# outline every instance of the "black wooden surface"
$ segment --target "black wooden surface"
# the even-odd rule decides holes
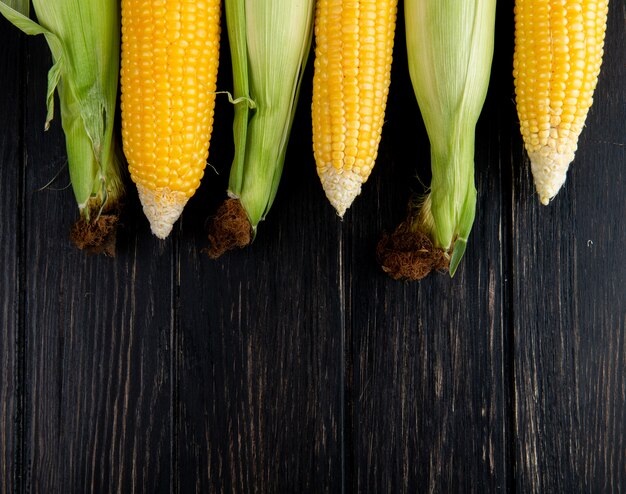
[[[620,250],[626,243],[626,7],[617,0],[611,4],[603,70],[575,161],[564,189],[548,208],[538,205],[517,125],[512,90],[512,7],[499,4],[496,49],[490,91],[477,131],[476,178],[479,193],[477,218],[465,258],[454,280],[439,274],[415,284],[392,282],[377,269],[373,251],[380,231],[401,221],[409,194],[420,187],[416,174],[428,180],[428,143],[409,81],[400,15],[389,104],[378,163],[362,194],[341,223],[326,201],[315,173],[310,142],[311,64],[302,91],[282,183],[274,207],[252,247],[210,262],[200,251],[205,245],[205,221],[223,198],[232,153],[230,104],[219,98],[210,157],[205,179],[168,241],[153,239],[131,183],[115,259],[85,256],[71,247],[67,233],[76,213],[68,177],[60,121],[43,133],[46,73],[51,61],[42,38],[25,38],[0,17],[0,220],[0,301],[0,492],[626,492],[626,268]],[[230,89],[229,62],[223,57],[219,89]]]

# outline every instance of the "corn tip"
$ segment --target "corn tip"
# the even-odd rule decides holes
[[[170,233],[174,224],[179,218],[188,199],[183,193],[166,188],[154,190],[148,189],[140,185],[137,185],[140,201],[142,205],[144,213],[149,221],[152,233],[157,237],[164,240]]]
[[[321,182],[327,198],[335,209],[339,217],[342,219],[346,211],[351,205],[354,200],[360,193],[363,180],[359,174],[349,171],[343,170],[339,170],[329,167],[325,173],[320,174]]]
[[[537,151],[528,153],[531,163],[531,168],[536,190],[543,205],[547,205],[552,198],[557,194],[562,186],[565,182],[568,168],[574,157],[574,151],[569,151],[562,153],[558,153],[542,148]]]

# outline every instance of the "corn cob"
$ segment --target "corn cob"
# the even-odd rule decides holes
[[[206,253],[214,259],[232,248],[246,246],[255,235],[258,223],[266,216],[275,198],[282,172],[290,132],[297,103],[300,84],[308,56],[312,34],[314,0],[225,0],[225,8],[233,70],[235,113],[233,127],[235,153],[229,179],[228,194],[230,198],[220,208],[211,225],[209,236],[211,246]]]
[[[474,220],[477,194],[474,182],[474,153],[475,127],[486,97],[493,53],[496,0],[405,0],[405,11],[407,50],[411,80],[430,141],[432,178],[429,191],[425,198],[410,204],[408,217],[391,236],[384,234],[378,246],[378,257],[383,269],[394,278],[420,279],[433,270],[448,268],[452,277],[465,251]]]
[[[312,110],[313,132],[313,146],[318,174],[328,199],[341,218],[361,190],[361,186],[369,177],[377,156],[389,87],[397,7],[397,0],[318,0],[315,24],[316,46]]]
[[[541,203],[545,205],[555,196],[565,181],[567,170],[577,150],[577,142],[593,99],[602,60],[604,36],[607,22],[608,0],[515,0],[515,38],[514,71],[517,110],[523,139],[530,159],[535,184]]]
[[[179,0],[122,0],[122,138],[132,180],[137,184],[139,196],[153,233],[160,238],[165,238],[170,232],[188,200],[199,186],[206,164],[213,121],[220,34],[220,0],[199,0],[194,2]]]
[[[118,79],[119,55],[119,18],[117,1],[86,0],[79,2],[72,0],[34,0],[33,5],[39,23],[29,20],[28,0],[0,1],[0,13],[24,32],[31,35],[44,34],[51,52],[54,64],[48,73],[47,114],[44,129],[48,129],[54,114],[54,91],[58,91],[62,124],[65,135],[70,178],[81,219],[73,226],[71,237],[77,246],[91,251],[113,253],[117,210],[124,191],[113,131]]]

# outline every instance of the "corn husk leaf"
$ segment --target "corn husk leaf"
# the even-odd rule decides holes
[[[30,0],[3,0],[7,7],[16,11],[26,17],[29,17],[30,7]]]
[[[475,129],[487,92],[493,52],[496,0],[406,0],[405,14],[410,75],[420,109],[430,139],[432,178],[429,192],[423,204],[415,226],[428,233],[435,246],[451,254],[450,275],[454,274],[464,253],[475,215],[476,191],[474,184],[474,151]]]
[[[48,75],[46,130],[54,115],[54,91],[58,90],[62,122],[66,138],[66,144],[71,182],[79,209],[85,221],[98,216],[105,207],[119,200],[123,191],[118,158],[114,149],[113,128],[119,68],[119,21],[118,4],[115,0],[106,2],[71,0],[35,0],[33,4],[39,23],[28,19],[28,8],[22,0],[0,0],[0,13],[25,33],[31,35],[44,34],[51,52],[54,63]]]
[[[276,195],[282,172],[290,132],[296,108],[302,78],[312,39],[314,0],[225,0],[225,9],[233,69],[235,114],[233,128],[235,153],[229,179],[228,198],[219,208],[209,228],[210,247],[205,252],[212,258],[218,258],[227,251],[247,246],[254,238],[258,224],[269,211]]]
[[[245,1],[225,1],[225,13],[227,21],[227,27],[231,56],[233,76],[233,92],[235,99],[235,108],[233,126],[233,131],[235,146],[235,152],[230,174],[229,184],[235,184],[230,188],[240,189],[243,182],[243,175],[245,164],[247,130],[251,104],[249,87],[248,72],[245,15]]]
[[[235,156],[229,180],[229,194],[240,199],[254,230],[270,209],[276,194],[282,171],[289,137],[297,102],[300,84],[311,44],[314,0],[226,0],[226,16],[233,63],[234,89],[235,99],[241,101],[236,105],[234,126]]]

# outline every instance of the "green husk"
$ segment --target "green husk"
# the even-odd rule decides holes
[[[87,224],[98,219],[101,213],[117,209],[123,193],[119,159],[116,153],[113,132],[119,70],[119,3],[115,0],[33,0],[38,23],[28,19],[28,2],[21,0],[0,0],[0,13],[25,33],[31,35],[44,34],[50,49],[54,64],[48,74],[46,131],[54,115],[54,92],[56,88],[59,96],[62,125],[65,133],[70,177],[82,221]]]
[[[30,0],[2,0],[5,5],[4,9],[7,7],[28,18],[30,11]],[[0,10],[4,10],[2,6],[0,6]],[[6,14],[2,13],[4,14],[6,18]]]
[[[228,195],[243,207],[234,207],[227,201],[222,209],[228,208],[228,213],[219,211],[212,226],[210,255],[215,258],[224,252],[215,252],[216,245],[232,245],[230,241],[220,241],[232,228],[223,224],[226,218],[233,218],[232,211],[245,212],[251,232],[245,237],[252,239],[259,223],[269,211],[276,195],[282,172],[290,132],[297,104],[299,89],[312,39],[314,6],[314,0],[225,0],[225,7],[233,70],[235,109],[233,129],[235,152],[230,174]]]
[[[474,182],[474,151],[475,129],[487,93],[493,52],[496,0],[405,0],[405,10],[407,49],[411,79],[430,142],[432,177],[429,192],[417,208],[411,207],[407,220],[412,232],[420,231],[428,235],[438,256],[442,253],[449,258],[449,273],[453,276],[463,256],[475,217],[476,193]]]

